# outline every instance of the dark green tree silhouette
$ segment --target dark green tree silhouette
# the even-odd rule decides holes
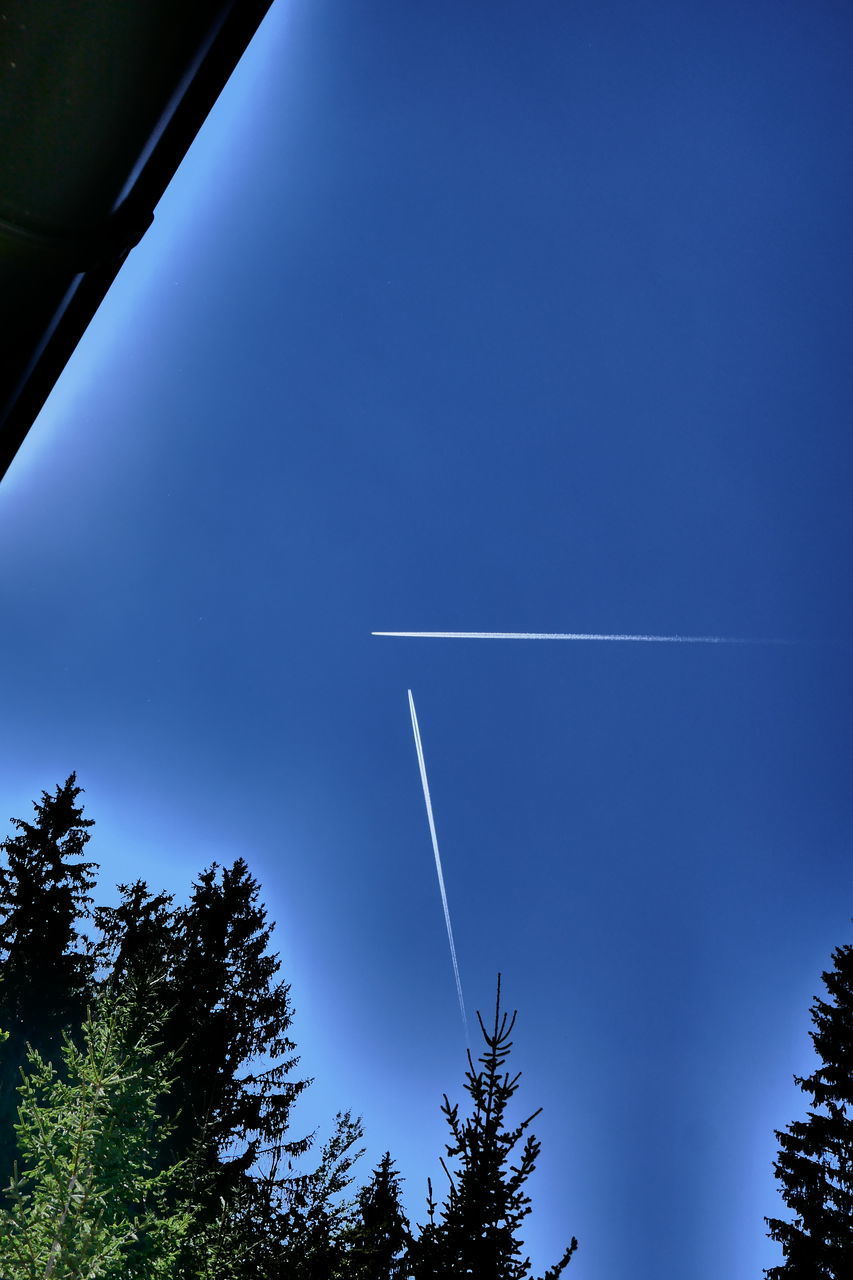
[[[349,1111],[337,1114],[331,1138],[322,1147],[317,1167],[306,1173],[296,1173],[269,1186],[269,1193],[254,1221],[254,1237],[258,1242],[256,1269],[251,1275],[268,1280],[350,1280],[349,1253],[357,1216],[356,1200],[347,1193],[353,1181],[353,1167],[363,1152],[355,1146],[363,1136],[362,1119],[353,1117]]]
[[[822,1064],[809,1077],[794,1077],[796,1083],[811,1099],[813,1109],[806,1120],[793,1122],[783,1131],[776,1131],[780,1153],[774,1167],[783,1199],[795,1217],[790,1221],[768,1217],[769,1236],[782,1245],[784,1264],[765,1270],[766,1280],[849,1280],[853,1275],[853,945],[845,945],[832,952],[834,967],[821,975],[831,999],[816,998],[810,1012],[816,1029],[809,1034]]]
[[[106,984],[119,987],[145,973],[156,974],[157,1009],[139,1009],[139,1023],[162,1010],[164,1045],[176,1060],[172,1086],[162,1105],[170,1135],[162,1153],[165,1161],[187,1160],[192,1176],[184,1192],[202,1206],[209,1225],[221,1222],[223,1202],[231,1213],[229,1230],[238,1229],[246,1244],[247,1276],[263,1276],[257,1251],[282,1234],[284,1190],[293,1176],[292,1164],[311,1147],[311,1136],[293,1138],[289,1131],[291,1108],[309,1081],[290,1079],[298,1060],[288,1033],[293,1014],[288,986],[278,978],[279,960],[268,948],[273,928],[259,899],[259,886],[242,858],[229,867],[212,866],[198,877],[187,905],[176,908],[170,895],[152,893],[143,881],[122,887],[119,906],[97,909],[96,920],[101,936],[96,951]],[[184,1255],[178,1270],[189,1273],[201,1262]]]
[[[347,1275],[353,1280],[404,1280],[408,1273],[407,1256],[411,1240],[409,1224],[402,1207],[401,1196],[401,1180],[388,1151],[373,1172],[370,1180],[359,1192],[357,1198],[357,1216],[347,1257]]]
[[[292,1106],[310,1081],[291,1078],[298,1061],[289,1030],[293,1018],[289,986],[280,979],[278,957],[269,950],[273,927],[259,898],[259,887],[242,858],[229,867],[211,866],[198,877],[186,906],[177,906],[170,895],[152,892],[143,880],[119,887],[119,904],[90,911],[94,864],[81,861],[91,824],[76,801],[80,791],[73,774],[53,797],[44,793],[33,824],[17,820],[18,833],[4,843],[6,866],[0,866],[0,1027],[9,1031],[0,1050],[0,1150],[8,1183],[16,1151],[14,1127],[20,1071],[30,1042],[48,1067],[59,1064],[65,1031],[79,1045],[87,1005],[98,998],[125,999],[127,1034],[138,1038],[156,1024],[164,1056],[172,1063],[170,1088],[156,1097],[156,1120],[161,1139],[153,1156],[157,1170],[180,1169],[164,1189],[164,1213],[190,1213],[191,1225],[170,1268],[174,1280],[277,1280],[283,1276],[327,1280],[343,1275],[357,1206],[347,1193],[362,1123],[342,1112],[313,1172],[301,1172],[315,1135],[291,1136]],[[85,940],[77,927],[94,913],[97,937]]]
[[[29,1043],[49,1063],[58,1062],[65,1028],[81,1025],[92,990],[92,961],[76,924],[90,914],[94,863],[82,860],[92,821],[83,817],[83,807],[76,802],[81,792],[73,772],[52,796],[43,791],[40,802],[34,802],[35,822],[11,819],[18,832],[0,844],[4,856],[0,864],[0,1024],[10,1035],[0,1055],[0,1187],[9,1182],[15,1153],[14,1125],[18,1102],[17,1090]]]
[[[96,907],[93,914],[99,937],[91,949],[94,959],[109,985],[146,983],[155,973],[164,976],[172,973],[176,957],[175,914],[172,894],[151,894],[146,882],[140,879],[131,884],[119,884],[120,903],[114,907]]]
[[[101,990],[113,992],[132,991],[134,1000],[129,1016],[134,1030],[142,1032],[152,1020],[164,1025],[174,1004],[173,979],[177,953],[175,931],[176,923],[172,894],[152,894],[142,879],[131,884],[118,886],[120,901],[116,907],[97,906],[93,913],[97,935],[90,948]]]
[[[292,1106],[310,1081],[288,1078],[298,1062],[293,1041],[288,1034],[293,1015],[289,986],[279,979],[280,960],[268,949],[273,927],[259,898],[259,886],[242,858],[228,868],[213,866],[200,875],[188,904],[176,913],[173,1007],[167,1029],[171,1047],[180,1052],[180,1072],[173,1091],[178,1142],[187,1147],[202,1133],[217,1166],[232,1179],[249,1171],[262,1157],[277,1165],[306,1151],[310,1140],[286,1140]]]
[[[429,1183],[428,1220],[411,1249],[411,1273],[419,1280],[459,1280],[463,1277],[475,1277],[479,1280],[522,1280],[530,1274],[530,1258],[522,1258],[518,1232],[532,1205],[524,1186],[534,1169],[542,1145],[528,1130],[541,1108],[513,1127],[507,1127],[506,1110],[517,1089],[520,1073],[511,1077],[505,1068],[512,1046],[511,1038],[517,1015],[500,1012],[501,984],[499,975],[493,1028],[487,1030],[478,1011],[478,1020],[486,1047],[476,1069],[469,1049],[465,1088],[474,1102],[470,1117],[460,1118],[458,1105],[451,1105],[446,1094],[442,1108],[453,1139],[446,1146],[447,1158],[459,1162],[455,1172],[441,1159],[450,1187],[438,1221]],[[561,1259],[546,1274],[543,1280],[556,1280],[568,1264],[578,1244],[574,1237]],[[513,1165],[513,1152],[523,1137],[525,1141]]]
[[[202,1138],[211,1168],[235,1176],[249,1171],[264,1153],[279,1162],[298,1154],[305,1144],[282,1143],[293,1103],[309,1082],[288,1079],[298,1060],[288,1032],[293,1017],[289,986],[278,979],[279,959],[268,949],[273,927],[259,898],[259,886],[242,858],[227,868],[214,864],[197,878],[188,905],[176,908],[170,895],[152,893],[143,881],[121,886],[119,906],[95,910],[100,938],[95,950],[107,984],[117,986],[145,975],[157,975],[155,991],[166,1012],[163,1034],[168,1051],[177,1054],[176,1077],[169,1096],[174,1150],[184,1157]]]

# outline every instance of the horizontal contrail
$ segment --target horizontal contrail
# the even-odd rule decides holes
[[[658,643],[750,645],[784,645],[792,642],[783,639],[722,637],[716,636],[660,635],[653,634],[557,633],[417,631],[373,631],[372,636],[403,638],[471,639],[502,640],[543,640]]]
[[[467,1019],[453,935],[438,843],[422,745],[412,691],[408,689],[408,698],[417,755],[438,879],[459,1003],[464,1028],[467,1040],[468,1030]]]

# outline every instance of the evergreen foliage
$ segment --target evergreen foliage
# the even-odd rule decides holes
[[[82,860],[92,821],[83,817],[82,807],[76,803],[81,792],[73,772],[52,796],[43,791],[40,802],[34,802],[36,821],[12,820],[18,832],[0,843],[4,859],[0,868],[0,1025],[10,1034],[0,1064],[0,1186],[10,1179],[15,1150],[14,1127],[18,1104],[17,1089],[29,1042],[49,1063],[59,1059],[64,1028],[80,1024],[92,992],[92,960],[76,924],[90,914],[94,864]]]
[[[240,858],[229,869],[214,864],[200,875],[187,906],[175,908],[170,894],[153,895],[143,881],[120,886],[121,902],[117,907],[96,909],[95,918],[101,937],[96,951],[110,984],[119,984],[138,974],[156,973],[161,979],[157,990],[165,1011],[164,1042],[177,1057],[176,1077],[167,1103],[174,1128],[169,1146],[183,1158],[202,1141],[210,1169],[232,1186],[262,1158],[277,1165],[306,1151],[310,1140],[284,1141],[292,1106],[309,1081],[291,1081],[287,1077],[297,1063],[294,1043],[287,1034],[293,1016],[288,985],[278,980],[279,960],[268,951],[272,927],[259,900],[259,885]]]
[[[17,1088],[29,1041],[48,1063],[59,1063],[63,1032],[78,1038],[87,1001],[100,991],[114,996],[134,992],[126,1011],[128,1035],[138,1035],[153,1022],[159,1024],[165,1052],[174,1064],[171,1088],[158,1099],[164,1136],[154,1157],[160,1170],[180,1166],[183,1175],[171,1181],[167,1195],[175,1212],[181,1199],[200,1205],[173,1274],[206,1275],[215,1243],[222,1259],[214,1274],[225,1276],[225,1255],[235,1280],[259,1275],[248,1263],[261,1226],[279,1239],[289,1218],[286,1203],[296,1195],[292,1163],[310,1148],[312,1137],[292,1138],[288,1129],[292,1104],[309,1082],[289,1079],[297,1060],[288,1031],[292,1018],[288,986],[278,979],[279,959],[268,950],[272,930],[259,899],[259,887],[242,859],[223,869],[214,864],[199,876],[187,905],[177,908],[171,895],[152,893],[143,880],[120,887],[119,905],[91,910],[94,864],[79,861],[93,821],[83,818],[74,774],[51,796],[44,792],[35,823],[13,820],[19,832],[3,844],[8,866],[0,868],[0,1024],[10,1032],[0,1060],[0,1174],[8,1183],[16,1150]],[[84,941],[76,925],[94,913],[97,939]],[[239,1233],[241,1249],[231,1248]]]
[[[353,1167],[364,1151],[356,1146],[363,1136],[362,1122],[348,1111],[337,1114],[332,1134],[321,1150],[319,1163],[314,1170],[269,1183],[267,1196],[255,1224],[258,1242],[258,1270],[254,1274],[268,1280],[345,1280],[349,1275],[349,1244],[356,1219],[356,1202],[347,1192],[353,1181]]]
[[[511,1038],[517,1015],[500,1012],[501,986],[499,975],[493,1027],[488,1031],[478,1011],[478,1020],[486,1047],[476,1069],[469,1049],[465,1088],[473,1100],[473,1111],[467,1119],[460,1118],[458,1105],[451,1105],[446,1094],[442,1108],[452,1136],[446,1147],[447,1158],[459,1162],[455,1173],[441,1160],[450,1186],[438,1222],[435,1213],[436,1206],[429,1183],[428,1221],[411,1250],[412,1272],[417,1280],[460,1280],[464,1277],[475,1277],[479,1280],[522,1280],[530,1274],[530,1259],[521,1257],[521,1243],[517,1232],[532,1206],[524,1186],[534,1169],[542,1145],[528,1130],[541,1108],[513,1127],[507,1127],[506,1109],[517,1090],[520,1073],[511,1077],[505,1068],[512,1046]],[[543,1280],[556,1280],[568,1264],[578,1244],[574,1237],[560,1260],[548,1270]],[[525,1142],[513,1165],[513,1152],[523,1137]]]
[[[400,1177],[387,1151],[373,1172],[369,1183],[360,1190],[357,1197],[358,1216],[352,1232],[348,1258],[348,1274],[352,1280],[404,1280],[408,1274],[407,1255],[412,1240],[408,1222],[402,1207]]]
[[[83,1023],[80,1047],[66,1033],[61,1047],[62,1073],[31,1047],[28,1052],[16,1128],[21,1159],[6,1193],[12,1207],[0,1211],[0,1271],[6,1280],[145,1280],[172,1277],[180,1243],[191,1224],[189,1211],[169,1212],[164,1195],[178,1174],[176,1168],[154,1173],[155,1158],[161,1136],[156,1103],[167,1087],[170,1064],[150,1034],[134,1039],[128,1035],[132,1001],[106,999]]]
[[[834,968],[821,976],[831,999],[816,998],[811,1010],[815,1030],[809,1033],[822,1064],[809,1077],[794,1077],[796,1083],[811,1099],[812,1107],[806,1120],[793,1122],[783,1131],[776,1131],[780,1151],[774,1168],[785,1203],[795,1216],[789,1221],[768,1217],[769,1237],[781,1244],[785,1262],[764,1272],[768,1280],[849,1280],[853,1275],[853,945],[845,945],[833,951]]]
[[[153,895],[144,880],[139,879],[132,884],[119,884],[120,903],[115,907],[96,906],[93,913],[98,938],[92,949],[93,958],[109,984],[115,987],[123,983],[145,983],[152,974],[159,973],[165,979],[172,971],[176,954],[174,897],[164,893]]]
[[[504,1070],[516,1017],[500,1013],[500,978],[492,1031],[479,1022],[487,1047],[477,1070],[469,1052],[465,1086],[475,1104],[468,1120],[443,1099],[452,1140],[447,1146],[449,1190],[439,1218],[429,1184],[429,1222],[414,1237],[402,1208],[399,1175],[387,1152],[364,1187],[351,1192],[363,1126],[349,1111],[340,1112],[314,1169],[303,1169],[315,1135],[291,1136],[292,1108],[309,1081],[291,1078],[299,1060],[290,1033],[293,1012],[257,883],[243,859],[202,871],[185,906],[141,881],[119,886],[119,904],[92,909],[95,863],[82,861],[91,823],[77,802],[80,791],[73,773],[53,796],[43,792],[33,824],[17,819],[0,868],[0,1029],[0,1150],[0,1175],[5,1171],[7,1207],[0,1210],[0,1275],[5,1280],[381,1280],[527,1280],[530,1261],[522,1260],[518,1231],[531,1206],[525,1188],[540,1150],[528,1129],[538,1112],[512,1128],[505,1113],[519,1083]],[[575,1240],[544,1280],[557,1280],[576,1248]],[[93,915],[96,937],[87,940],[77,928]]]
[[[259,886],[242,858],[219,873],[216,864],[200,875],[188,905],[177,912],[173,1010],[169,1024],[170,1039],[180,1054],[181,1067],[174,1098],[181,1140],[189,1145],[200,1132],[210,1144],[211,1155],[232,1178],[248,1171],[263,1157],[276,1164],[307,1151],[309,1140],[285,1139],[292,1106],[309,1082],[288,1079],[298,1060],[288,1031],[293,1017],[289,986],[277,978],[280,962],[269,950],[272,927],[259,900]]]
[[[189,1160],[193,1181],[186,1193],[203,1205],[208,1220],[222,1238],[222,1204],[229,1205],[231,1231],[237,1218],[254,1277],[257,1252],[281,1234],[282,1201],[294,1160],[308,1151],[312,1137],[292,1138],[289,1133],[291,1107],[310,1081],[289,1079],[298,1060],[288,1030],[293,1017],[289,986],[278,979],[279,961],[269,950],[272,927],[259,900],[259,887],[242,858],[229,867],[211,866],[198,877],[187,905],[176,908],[170,895],[151,893],[144,881],[122,886],[119,906],[99,909],[94,914],[101,938],[96,951],[108,984],[118,986],[144,972],[159,974],[158,997],[164,1017],[162,1039],[176,1060],[173,1084],[163,1108],[171,1129],[164,1153],[168,1161]],[[180,1265],[189,1269],[203,1265],[198,1256],[186,1254]],[[143,1008],[138,1015],[143,1022],[150,1012]]]

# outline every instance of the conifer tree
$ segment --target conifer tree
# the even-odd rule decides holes
[[[373,1172],[369,1183],[360,1190],[357,1197],[358,1215],[349,1247],[347,1275],[353,1280],[405,1280],[407,1273],[407,1254],[411,1239],[409,1224],[402,1207],[400,1177],[387,1151]]]
[[[99,981],[99,989],[115,992],[134,990],[136,1002],[132,1015],[134,1028],[141,1031],[152,1018],[162,1024],[164,1039],[169,1039],[167,1025],[174,1002],[173,982],[176,957],[176,921],[172,895],[151,893],[145,881],[139,879],[133,883],[119,885],[120,902],[116,907],[95,907],[93,914],[97,935],[90,948]],[[175,1069],[180,1073],[180,1063]]]
[[[279,958],[269,950],[272,926],[259,899],[259,887],[241,858],[230,867],[211,866],[196,880],[187,906],[176,907],[171,895],[154,893],[143,880],[120,886],[120,904],[90,911],[94,864],[79,861],[91,824],[75,801],[80,792],[73,774],[54,796],[43,795],[33,825],[17,820],[18,834],[5,843],[8,867],[0,867],[0,1023],[12,1033],[0,1052],[0,1105],[4,1078],[6,1115],[0,1115],[0,1150],[7,1182],[13,1168],[16,1091],[28,1039],[49,1064],[58,1061],[63,1029],[78,1037],[86,1004],[98,991],[110,999],[133,993],[127,1009],[128,1035],[141,1035],[150,1022],[160,1025],[164,1051],[175,1064],[171,1088],[156,1103],[164,1137],[154,1157],[160,1170],[180,1165],[183,1174],[168,1185],[172,1213],[192,1202],[198,1208],[173,1269],[174,1279],[278,1280],[286,1252],[305,1276],[338,1275],[346,1249],[353,1204],[344,1197],[361,1123],[343,1113],[314,1173],[301,1174],[297,1162],[311,1147],[314,1136],[292,1137],[289,1126],[293,1104],[310,1081],[290,1078],[298,1061],[289,1031],[293,1015],[288,985],[279,979]],[[94,913],[98,940],[84,942],[76,926]]]
[[[253,1280],[261,1276],[265,1280],[350,1280],[349,1251],[357,1216],[356,1200],[347,1193],[353,1181],[353,1168],[363,1152],[355,1147],[363,1135],[362,1121],[347,1111],[336,1116],[332,1135],[322,1148],[316,1168],[306,1173],[296,1173],[268,1184],[267,1193],[254,1221],[254,1237],[258,1242]]]
[[[810,1013],[816,1029],[809,1034],[822,1064],[807,1077],[793,1077],[798,1086],[810,1097],[812,1106],[805,1121],[796,1121],[774,1134],[779,1142],[779,1154],[774,1168],[785,1203],[795,1216],[789,1221],[768,1217],[769,1236],[782,1245],[784,1263],[764,1271],[768,1280],[849,1280],[853,1275],[853,945],[845,945],[833,951],[834,968],[821,975],[831,999],[816,998]]]
[[[101,937],[96,951],[108,985],[118,987],[138,973],[157,973],[159,1009],[164,1013],[163,1040],[176,1059],[175,1080],[163,1103],[171,1131],[162,1157],[170,1161],[188,1159],[192,1177],[185,1193],[202,1205],[209,1232],[220,1233],[222,1205],[229,1206],[229,1231],[239,1230],[252,1261],[245,1274],[264,1277],[254,1249],[282,1235],[283,1190],[292,1176],[292,1162],[310,1148],[311,1136],[293,1138],[289,1131],[291,1107],[309,1081],[289,1078],[298,1060],[288,1030],[293,1016],[288,986],[278,979],[279,960],[269,949],[272,927],[259,900],[259,887],[242,858],[229,867],[211,866],[198,877],[187,906],[175,907],[170,895],[152,893],[143,881],[121,887],[120,905],[95,911]],[[184,1271],[202,1267],[191,1240],[180,1263]],[[143,1024],[148,1011],[138,1013]]]
[[[470,1117],[460,1118],[458,1105],[451,1105],[446,1094],[442,1108],[452,1136],[445,1149],[448,1159],[459,1163],[454,1172],[441,1160],[450,1187],[438,1221],[429,1183],[428,1220],[411,1249],[411,1271],[417,1280],[459,1280],[470,1276],[480,1280],[522,1280],[530,1274],[530,1259],[521,1257],[521,1242],[517,1234],[532,1205],[524,1187],[534,1169],[542,1145],[528,1130],[541,1108],[513,1127],[507,1127],[506,1110],[517,1089],[520,1073],[512,1077],[504,1068],[512,1046],[511,1037],[517,1016],[500,1012],[501,986],[499,975],[493,1027],[487,1030],[478,1011],[478,1020],[486,1047],[476,1069],[469,1049],[465,1088],[474,1102]],[[543,1280],[556,1280],[568,1264],[578,1244],[574,1237],[560,1260],[548,1270]],[[512,1165],[513,1152],[523,1137],[525,1142]]]
[[[43,791],[40,802],[35,802],[36,821],[12,820],[18,832],[0,844],[4,858],[0,866],[0,1025],[10,1034],[0,1061],[0,1186],[9,1181],[14,1153],[14,1122],[17,1109],[17,1088],[28,1042],[49,1062],[58,1060],[63,1029],[80,1023],[92,991],[92,962],[76,925],[90,913],[94,863],[82,860],[92,821],[83,817],[83,807],[76,802],[81,792],[73,772],[52,796]]]
[[[293,1017],[289,986],[278,978],[279,958],[268,949],[273,928],[259,899],[259,886],[242,858],[229,867],[212,866],[200,875],[187,906],[177,910],[175,925],[175,955],[171,995],[173,1006],[167,1026],[170,1043],[180,1054],[180,1072],[173,1091],[178,1143],[188,1147],[199,1132],[209,1145],[212,1162],[233,1180],[250,1170],[263,1154],[279,1163],[307,1151],[309,1140],[286,1139],[292,1106],[309,1082],[288,1078],[298,1061],[293,1040],[287,1035]]]
[[[156,973],[162,978],[152,990],[165,991],[164,979],[173,971],[175,956],[175,913],[173,896],[165,893],[153,894],[144,880],[138,879],[133,884],[119,884],[120,903],[114,907],[96,907],[93,914],[99,938],[92,948],[92,954],[111,986],[116,987],[122,984],[146,982]]]
[[[163,1196],[178,1170],[153,1171],[160,1138],[156,1102],[167,1086],[168,1061],[160,1052],[151,1032],[135,1040],[129,1033],[130,1001],[105,999],[84,1021],[79,1046],[64,1032],[61,1073],[32,1047],[28,1051],[16,1127],[20,1159],[5,1198],[9,1207],[0,1210],[0,1272],[6,1280],[82,1279],[125,1280],[172,1280],[181,1241],[192,1225],[192,1211],[168,1209]]]

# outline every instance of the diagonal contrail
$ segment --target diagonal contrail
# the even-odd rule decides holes
[[[660,635],[650,634],[559,633],[479,632],[431,631],[375,631],[370,634],[379,637],[458,639],[596,641],[611,642],[752,645],[784,645],[792,643],[785,639],[721,637],[715,636]]]
[[[408,697],[413,731],[435,862],[458,997],[466,1038],[468,1034],[468,1027],[461,982],[459,971],[439,850],[421,739],[412,691],[408,689]]]

